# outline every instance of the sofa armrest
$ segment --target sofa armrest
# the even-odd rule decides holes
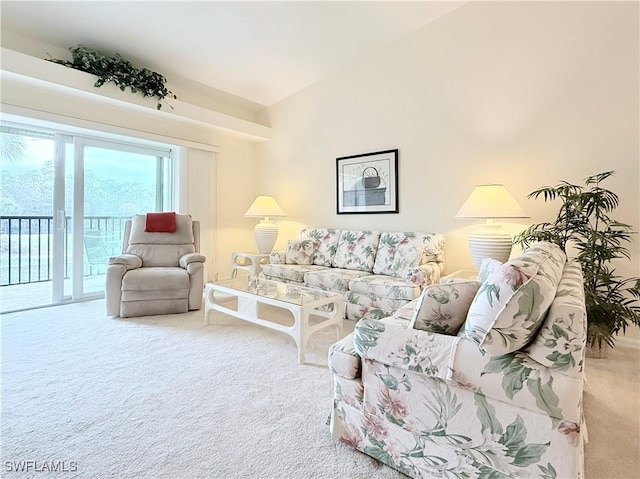
[[[332,345],[329,350],[328,357],[328,366],[331,372],[334,374],[347,379],[356,379],[361,377],[361,358],[354,349],[353,338],[353,333]]]
[[[187,270],[187,266],[192,263],[205,263],[206,257],[198,253],[189,253],[182,256],[179,260],[179,266]]]
[[[272,264],[285,264],[286,262],[286,252],[284,251],[272,251],[270,254],[269,259],[269,263]]]
[[[498,356],[492,356],[483,352],[470,339],[462,338],[456,351],[456,356],[454,360],[452,380],[461,386],[491,398],[536,412],[547,415],[557,422],[564,420],[579,424],[581,420],[580,416],[583,387],[582,378],[571,377],[547,367],[530,358],[525,352],[519,351]]]
[[[131,254],[123,254],[115,257],[110,257],[108,261],[108,265],[120,265],[125,266],[126,270],[130,270],[135,269],[142,267],[142,260],[139,256]]]
[[[392,323],[386,319],[382,320],[362,319],[356,325],[354,332],[354,349],[363,358],[372,360],[387,365],[444,379],[451,379],[456,350],[461,337],[444,335],[415,329],[411,329]]]
[[[418,285],[422,288],[429,285],[439,283],[441,276],[441,269],[439,263],[433,262],[429,262],[418,266],[410,268],[406,276],[405,280],[410,283]]]

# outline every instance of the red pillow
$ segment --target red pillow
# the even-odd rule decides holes
[[[176,231],[176,227],[175,212],[164,212],[162,213],[147,213],[146,216],[145,232],[153,232],[172,233]]]

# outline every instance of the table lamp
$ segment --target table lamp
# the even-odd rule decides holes
[[[495,218],[525,218],[529,217],[503,184],[486,184],[476,186],[455,216],[456,219],[471,219],[482,218],[486,220],[485,224],[480,228],[472,232],[468,239],[469,249],[475,266],[478,271],[483,258],[493,258],[504,263],[509,259],[512,247],[512,239],[510,234],[498,224],[493,223]]]
[[[245,214],[246,217],[264,217],[254,228],[254,237],[259,253],[266,254],[271,252],[276,241],[278,233],[277,226],[268,217],[283,217],[285,214],[272,196],[258,196],[251,205]]]

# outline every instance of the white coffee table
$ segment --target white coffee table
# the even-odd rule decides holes
[[[297,346],[299,363],[304,365],[304,355],[307,343],[312,334],[322,329],[332,327],[336,329],[338,341],[342,337],[343,317],[345,304],[342,295],[334,292],[297,286],[271,281],[266,281],[267,289],[259,292],[249,290],[247,278],[239,278],[223,281],[207,283],[205,287],[205,324],[210,324],[210,317],[212,312],[217,311],[267,328],[285,333],[293,338]],[[290,326],[281,324],[259,317],[259,304],[265,304],[290,311],[294,319],[294,324]],[[311,325],[310,316],[326,318]],[[237,298],[237,309],[233,308],[234,303],[233,297]],[[317,309],[332,304],[332,308]],[[298,294],[291,294],[292,289],[297,290]]]

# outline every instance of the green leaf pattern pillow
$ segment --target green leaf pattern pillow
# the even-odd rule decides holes
[[[531,341],[537,333],[554,298],[567,257],[557,245],[547,242],[538,242],[525,250],[522,255],[507,262],[498,269],[483,283],[470,307],[465,325],[465,335],[485,351],[493,355],[506,354],[520,349]]]
[[[304,239],[302,240],[288,240],[285,253],[286,264],[308,265],[312,264],[314,248],[314,242],[310,239]]]
[[[480,281],[459,281],[453,283],[439,284],[428,286],[423,292],[416,305],[410,325],[411,328],[449,335],[455,335],[464,323],[470,306],[481,285]]]
[[[332,263],[332,267],[354,270],[371,272],[374,262],[378,248],[380,233],[375,231],[342,231],[335,256]]]
[[[495,259],[491,258],[484,258],[481,263],[477,278],[483,284],[503,263]]]

